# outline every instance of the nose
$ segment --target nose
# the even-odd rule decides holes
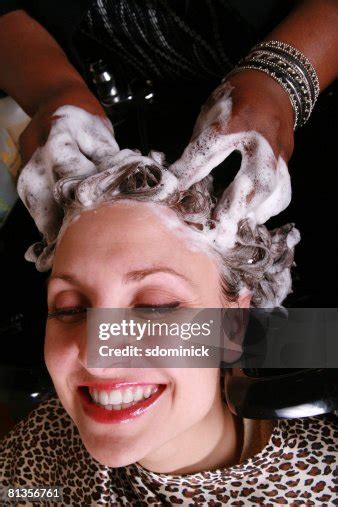
[[[91,366],[93,363],[93,359],[97,359],[89,356],[93,356],[93,353],[88,352],[88,343],[87,333],[85,333],[79,338],[78,343],[78,360],[83,369],[87,371],[91,376],[103,378],[111,376],[112,368],[101,367],[95,366]],[[96,364],[100,364],[96,361],[95,362]]]
[[[130,367],[130,365],[127,358],[115,357],[109,357],[101,356],[99,351],[101,347],[106,345],[111,346],[110,341],[103,341],[98,337],[100,336],[98,323],[107,320],[105,310],[102,312],[102,308],[97,312],[87,312],[87,318],[77,333],[74,344],[76,348],[77,357],[78,361],[83,368],[92,375],[102,377],[111,375],[112,369]],[[115,349],[122,348],[128,343],[128,339],[120,337],[113,337],[114,341],[113,345]],[[121,308],[112,316],[118,320],[126,310]]]

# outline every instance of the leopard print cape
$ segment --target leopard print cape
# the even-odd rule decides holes
[[[38,407],[24,420],[19,423],[0,444],[0,485],[19,487],[63,486],[63,496],[62,505],[75,506],[109,505],[114,506],[169,506],[173,505],[218,507],[223,505],[240,506],[263,505],[267,507],[279,504],[295,506],[302,505],[327,506],[338,505],[338,419],[333,414],[289,420],[279,419],[267,444],[259,453],[239,464],[223,469],[181,476],[153,473],[136,464],[118,468],[112,468],[101,465],[89,455],[83,445],[76,427],[57,399],[51,399]],[[20,500],[15,505],[38,505]],[[3,498],[0,505],[12,505]],[[61,505],[47,501],[44,505]]]

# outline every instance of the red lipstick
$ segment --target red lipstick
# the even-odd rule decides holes
[[[158,385],[158,390],[149,397],[149,398],[138,401],[134,405],[125,408],[108,410],[94,402],[89,392],[89,387],[101,390],[108,390],[140,386],[149,385],[154,386],[158,384],[140,383],[131,383],[125,382],[121,383],[105,382],[107,383],[90,382],[85,385],[79,386],[78,392],[84,413],[93,420],[100,423],[122,423],[127,422],[141,416],[157,403],[157,401],[166,388],[166,385]]]

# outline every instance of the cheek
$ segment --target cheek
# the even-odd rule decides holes
[[[60,384],[65,381],[66,375],[67,373],[71,372],[75,356],[75,350],[74,343],[61,333],[56,324],[51,322],[52,323],[47,323],[46,329],[44,349],[44,355],[47,368],[55,385]]]
[[[187,417],[197,419],[207,413],[213,406],[218,396],[220,396],[220,385],[219,370],[215,368],[183,368],[173,370],[174,382],[175,389],[174,396],[174,401],[177,409],[182,411]]]

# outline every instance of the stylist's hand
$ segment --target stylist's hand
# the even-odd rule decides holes
[[[79,179],[89,176],[107,168],[107,163],[120,151],[115,139],[112,125],[106,116],[98,109],[92,108],[92,104],[81,103],[78,96],[76,105],[69,105],[65,102],[55,110],[49,111],[58,104],[54,103],[48,107],[42,107],[20,140],[24,149],[29,154],[35,149],[28,162],[24,166],[19,177],[17,187],[19,195],[34,219],[39,230],[50,244],[55,239],[60,225],[60,209],[54,197],[55,185],[59,180],[69,177]]]
[[[268,76],[258,71],[248,70],[233,75],[228,82],[221,84],[212,94],[202,108],[194,128],[192,138],[181,156],[170,168],[180,179],[180,188],[184,190],[205,177],[234,151],[240,151],[242,155],[241,167],[233,182],[224,193],[215,211],[215,218],[220,219],[223,213],[228,215],[227,228],[249,215],[255,217],[257,223],[264,223],[267,219],[283,210],[290,203],[291,189],[286,163],[290,158],[293,150],[294,136],[293,132],[294,116],[290,100],[281,86]]]
[[[61,90],[55,93],[42,102],[26,129],[22,133],[19,140],[20,146],[20,152],[23,166],[29,161],[37,149],[45,145],[49,135],[51,127],[57,119],[54,114],[56,110],[65,105],[72,105],[82,109],[93,115],[100,117],[103,122],[111,129],[110,123],[106,116],[101,104],[85,85],[77,84],[79,85],[66,86]]]
[[[271,162],[272,166],[281,155],[286,162],[291,158],[294,143],[293,124],[293,110],[289,99],[285,91],[273,79],[261,72],[253,70],[245,70],[234,75],[226,82],[221,84],[211,95],[202,108],[195,125],[191,140],[180,158],[170,167],[176,172],[188,179],[190,184],[201,179],[224,160],[232,151],[240,150],[253,155],[259,147],[257,145],[247,146],[249,137],[247,133],[255,132],[262,135],[268,141],[276,160]],[[233,134],[243,134],[238,136],[230,136]],[[229,94],[229,84],[232,89]]]

